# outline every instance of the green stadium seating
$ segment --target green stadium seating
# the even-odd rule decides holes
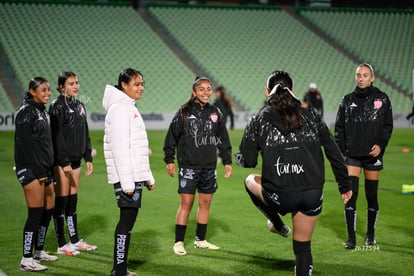
[[[375,68],[396,81],[403,87],[411,91],[412,87],[412,72],[414,68],[414,50],[413,46],[414,36],[413,28],[414,24],[414,13],[411,11],[374,11],[364,10],[359,11],[351,10],[325,10],[319,11],[305,10],[300,13],[326,33],[333,39],[346,48],[361,59],[371,63]]]
[[[116,84],[119,73],[123,68],[134,67],[143,73],[146,84],[146,88],[143,98],[138,102],[138,106],[142,112],[161,111],[175,111],[188,99],[194,75],[171,51],[145,23],[135,10],[127,6],[52,4],[30,4],[0,3],[0,16],[2,20],[0,24],[0,41],[22,85],[26,87],[29,80],[35,75],[43,76],[50,81],[53,93],[57,97],[57,75],[64,70],[74,71],[78,75],[81,86],[80,99],[85,101],[88,112],[103,112],[102,103],[103,90],[106,84]]]
[[[56,97],[57,74],[64,70],[74,71],[79,77],[81,88],[80,99],[85,102],[88,112],[104,112],[101,105],[103,90],[106,84],[115,84],[120,70],[126,67],[135,67],[143,72],[146,83],[144,97],[137,103],[142,112],[173,112],[190,97],[192,80],[197,72],[192,72],[156,34],[136,11],[127,6],[64,4],[48,4],[0,3],[0,41],[23,88],[34,75],[45,76],[50,82]],[[235,8],[225,8],[217,6],[151,5],[147,8],[150,16],[157,20],[188,56],[215,80],[215,85],[225,85],[233,99],[246,111],[256,111],[263,105],[265,80],[271,71],[281,69],[290,72],[295,80],[295,92],[301,99],[311,82],[316,82],[323,96],[326,111],[336,111],[343,95],[351,91],[355,85],[353,76],[356,64],[307,28],[300,22],[283,10],[251,7]],[[305,17],[317,25],[344,47],[366,58],[375,68],[403,86],[409,85],[406,72],[413,63],[412,46],[409,50],[406,45],[413,42],[413,32],[409,32],[412,22],[412,14],[381,14],[378,20],[376,11],[361,14],[319,11],[300,12]],[[378,78],[375,84],[390,96],[394,111],[406,112],[411,110],[411,100]],[[366,17],[371,24],[358,28],[361,17]],[[385,29],[387,42],[382,43],[382,37],[378,33]],[[411,49],[410,55],[398,53],[405,53]],[[371,46],[373,41],[377,47]],[[388,49],[387,55],[382,53]]]
[[[2,84],[0,82],[0,110],[1,112],[8,111],[12,111],[15,109],[12,103],[7,95],[5,90]]]
[[[189,55],[209,72],[221,84],[225,84],[233,98],[237,100],[248,110],[257,110],[263,104],[264,96],[263,91],[266,76],[273,70],[282,69],[290,72],[296,80],[295,89],[298,96],[302,97],[310,82],[316,82],[323,94],[326,111],[336,111],[343,95],[351,91],[355,85],[353,76],[356,64],[321,39],[284,11],[265,9],[242,9],[186,7],[177,8],[171,7],[154,6],[149,8],[150,13],[155,17],[182,46]],[[376,80],[377,86],[388,93],[394,105],[394,110],[407,111],[411,109],[411,104],[406,97],[380,80]]]

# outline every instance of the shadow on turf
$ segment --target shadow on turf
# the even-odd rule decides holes
[[[158,262],[157,266],[151,266],[151,271],[140,270],[139,268],[144,262],[138,261],[136,260],[129,263],[130,267],[135,269],[136,272],[142,272],[151,275],[161,275],[165,276],[174,275],[190,276],[197,275],[219,276],[230,275],[249,275],[253,274],[264,275],[269,275],[269,270],[271,270],[273,275],[293,275],[294,260],[285,260],[273,259],[249,254],[245,254],[237,252],[226,251],[226,253],[240,255],[250,258],[248,262],[242,265],[231,265],[235,263],[229,263],[228,269],[233,271],[219,271],[212,265],[209,269],[196,267],[190,268],[186,265],[177,264],[171,265],[172,264],[164,265],[160,262]],[[358,275],[371,276],[384,275],[381,270],[375,267],[371,267],[365,263],[355,264],[351,266],[344,266],[323,262],[319,262],[314,265],[313,275],[326,275],[349,276],[360,276]],[[401,275],[400,273],[387,272],[387,276],[396,276]],[[213,256],[200,255],[201,258],[218,258]],[[263,268],[267,272],[262,271]]]
[[[346,228],[344,219],[338,219],[339,214],[325,212],[324,215],[319,218],[319,224],[323,223],[326,228],[329,224],[329,228],[335,232],[335,235],[345,243],[347,236]],[[413,247],[409,244],[401,244],[391,243],[387,243],[387,237],[382,240],[378,240],[378,245],[382,245],[387,246],[389,251],[393,251],[397,252],[406,251],[406,253],[414,255]],[[392,228],[394,233],[397,235],[403,235],[409,240],[414,238],[414,235],[411,227],[407,227],[400,225],[389,225],[386,227]],[[357,241],[361,246],[364,245],[365,235],[364,230],[357,232]],[[361,216],[357,218],[357,225],[366,225],[366,218]]]
[[[177,257],[177,262],[172,264],[170,259],[166,265],[160,260],[156,261],[157,266],[151,266],[151,270],[146,272],[151,275],[219,275],[244,275],[254,273],[260,273],[264,271],[273,271],[278,272],[284,275],[292,273],[295,262],[294,260],[278,259],[266,257],[258,251],[247,253],[223,249],[219,249],[220,255],[214,254],[216,252],[200,249],[193,249],[189,246],[189,255],[185,257],[176,256],[171,252],[172,257]],[[136,245],[141,252],[136,256],[130,255],[128,262],[128,267],[133,271],[139,272],[144,266],[149,261],[153,262],[152,257],[156,256],[161,250],[156,240],[145,238],[148,237],[153,237],[157,235],[157,231],[148,230],[139,233],[140,240],[135,244],[131,244],[130,253]],[[226,263],[231,271],[220,271],[220,264],[216,267],[212,266],[207,269],[197,265],[197,259],[201,260],[212,259],[211,263],[214,264],[214,260],[220,260],[220,263]],[[221,223],[220,227],[225,228],[227,227],[225,223]],[[180,258],[184,258],[183,262],[179,262]],[[188,258],[195,258],[193,262]]]
[[[358,264],[356,263],[351,266],[347,265],[340,265],[336,264],[326,263],[318,262],[320,263],[314,264],[314,269],[312,275],[317,276],[315,275],[320,275],[351,276],[375,276],[382,275],[393,276],[397,276],[402,275],[399,273],[391,273],[387,271],[386,273],[377,267],[373,267],[366,263],[362,262]]]
[[[81,215],[81,220],[78,222],[80,235],[83,236],[93,236],[93,233],[102,231],[101,230],[101,229],[105,229],[108,227],[108,223],[109,219],[106,216],[102,215],[89,215],[86,217]]]
[[[234,263],[229,264],[229,268],[233,268],[233,271],[221,271],[217,268],[213,266],[206,268],[195,267],[191,268],[185,264],[164,265],[160,262],[158,262],[157,266],[151,266],[151,271],[147,271],[152,275],[164,275],[162,276],[171,275],[212,275],[216,276],[225,275],[241,275],[261,273],[262,269],[267,270],[273,270],[276,274],[277,272],[285,274],[293,273],[294,261],[288,260],[281,260],[265,258],[257,256],[252,256],[251,260],[241,266]],[[140,272],[140,267],[144,262],[136,260],[129,261],[129,267],[137,272]],[[219,257],[193,254],[191,255],[203,258],[218,258],[223,259],[223,256]],[[230,251],[226,252],[230,254]],[[236,254],[240,254],[237,251]]]
[[[244,275],[253,273],[264,270],[272,270],[275,272],[288,273],[293,272],[293,268],[295,264],[294,260],[284,260],[271,258],[260,255],[237,252],[229,250],[220,250],[221,256],[213,255],[207,255],[205,250],[200,250],[200,253],[191,252],[191,257],[194,257],[202,259],[212,259],[214,264],[214,259],[220,259],[221,261],[225,260],[229,267],[234,267],[234,272],[225,272],[216,270],[213,266],[208,269],[203,269],[198,267],[193,270],[189,268],[187,264],[183,264],[171,265],[172,264],[162,265],[159,261],[156,267],[152,266],[150,273],[154,275],[223,275]],[[129,260],[129,267],[138,271],[141,265],[142,265],[147,261],[135,260]],[[241,257],[248,260],[242,263],[240,257]],[[223,257],[223,253],[228,255]],[[181,259],[186,257],[177,257]],[[243,265],[239,266],[241,262]]]
[[[226,254],[231,255],[243,257],[248,259],[247,262],[249,264],[263,268],[271,269],[277,271],[293,271],[293,267],[295,266],[295,260],[278,259],[266,257],[260,254],[251,254],[239,252],[237,252],[229,250],[220,250],[221,252],[225,252]],[[234,258],[235,260],[239,260],[238,258]]]
[[[412,243],[408,242],[404,244],[402,242],[398,242],[398,243],[395,241],[391,242],[383,241],[379,244],[382,245],[387,248],[386,249],[387,251],[405,255],[409,255],[414,256],[414,249],[412,245]],[[414,237],[413,230],[411,227],[399,225],[389,225],[390,228],[393,228],[396,234],[405,236],[407,241],[411,241]]]

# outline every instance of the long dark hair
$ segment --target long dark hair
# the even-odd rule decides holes
[[[30,92],[30,90],[35,90],[41,85],[44,83],[48,83],[48,79],[47,81],[44,77],[37,76],[39,77],[34,77],[29,81],[28,90],[26,93],[26,98],[31,99],[33,98],[33,96]]]
[[[224,86],[219,86],[214,90],[220,92],[220,96],[224,103],[226,107],[232,108],[233,103],[229,97],[228,96],[226,90]]]
[[[135,69],[131,68],[126,68],[120,72],[118,79],[118,83],[117,88],[121,90],[122,90],[122,83],[127,83],[133,78],[134,78],[139,75],[140,76],[143,78],[143,74],[139,71]]]
[[[58,86],[57,91],[60,93],[62,93],[61,86],[65,86],[64,85],[67,79],[71,77],[75,77],[77,76],[74,72],[68,71],[64,71],[60,73],[58,77]]]
[[[185,103],[182,106],[181,111],[183,118],[184,119],[188,117],[190,115],[191,111],[191,103],[193,103],[196,99],[196,97],[191,93],[190,99]],[[207,77],[197,76],[193,82],[192,87],[192,91],[194,91],[201,81],[208,81],[210,84],[211,86],[211,82]]]
[[[272,107],[272,109],[279,113],[280,117],[287,128],[290,130],[300,129],[302,126],[302,117],[299,109],[300,103],[297,99],[292,92],[293,84],[293,80],[287,72],[283,71],[273,71],[267,79],[266,88],[270,91],[267,100],[267,104]]]

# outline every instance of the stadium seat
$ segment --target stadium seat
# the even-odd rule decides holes
[[[12,103],[7,95],[5,90],[2,84],[0,82],[0,110],[3,111],[14,111],[15,109]]]
[[[0,3],[0,16],[2,20],[0,27],[1,36],[0,41],[16,73],[18,79],[25,88],[29,80],[36,75],[42,75],[50,81],[54,96],[56,96],[57,77],[60,71],[67,70],[73,71],[78,75],[81,85],[81,99],[90,99],[86,105],[88,112],[103,112],[102,103],[103,90],[106,84],[116,84],[119,73],[124,67],[133,67],[142,71],[147,85],[145,95],[138,103],[141,111],[174,111],[188,99],[194,74],[181,62],[147,25],[134,9],[128,6],[55,4]],[[10,33],[11,25],[14,31]]]
[[[190,97],[192,80],[197,72],[192,72],[157,34],[147,24],[136,11],[127,6],[101,5],[0,3],[0,15],[2,19],[0,40],[20,82],[25,87],[29,79],[35,75],[45,76],[51,83],[53,92],[56,96],[57,74],[63,70],[72,70],[80,77],[82,99],[87,99],[87,112],[103,112],[101,105],[103,90],[106,84],[115,84],[120,70],[126,67],[135,67],[143,72],[146,83],[145,96],[137,103],[142,112],[173,112]],[[251,7],[230,8],[214,6],[170,5],[148,5],[147,11],[181,47],[188,57],[201,68],[219,85],[225,85],[230,95],[238,104],[239,108],[248,111],[256,111],[263,105],[265,78],[274,70],[280,69],[290,72],[295,80],[295,92],[300,99],[306,91],[310,82],[316,82],[323,95],[326,111],[336,111],[341,97],[354,88],[353,74],[356,64],[308,29],[288,13],[278,8],[257,8]],[[341,45],[373,64],[376,70],[385,74],[402,87],[409,87],[412,63],[413,20],[413,13],[390,13],[317,10],[307,10],[299,13],[318,26]],[[397,90],[378,78],[375,84],[390,95],[394,111],[407,111],[411,109],[411,101]],[[358,28],[363,23],[365,28]]]

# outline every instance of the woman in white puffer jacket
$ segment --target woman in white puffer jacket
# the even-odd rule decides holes
[[[106,112],[105,123],[104,148],[104,154],[107,168],[108,182],[114,186],[117,203],[120,210],[120,218],[115,231],[114,256],[114,264],[111,272],[111,276],[126,275],[136,275],[135,273],[127,271],[127,258],[131,232],[138,214],[138,211],[141,206],[142,189],[144,185],[150,190],[155,189],[155,181],[150,168],[149,159],[150,150],[146,131],[142,116],[135,105],[135,101],[141,98],[144,90],[144,82],[142,74],[138,71],[131,68],[126,68],[120,73],[117,86],[106,85],[103,101],[103,106]]]

